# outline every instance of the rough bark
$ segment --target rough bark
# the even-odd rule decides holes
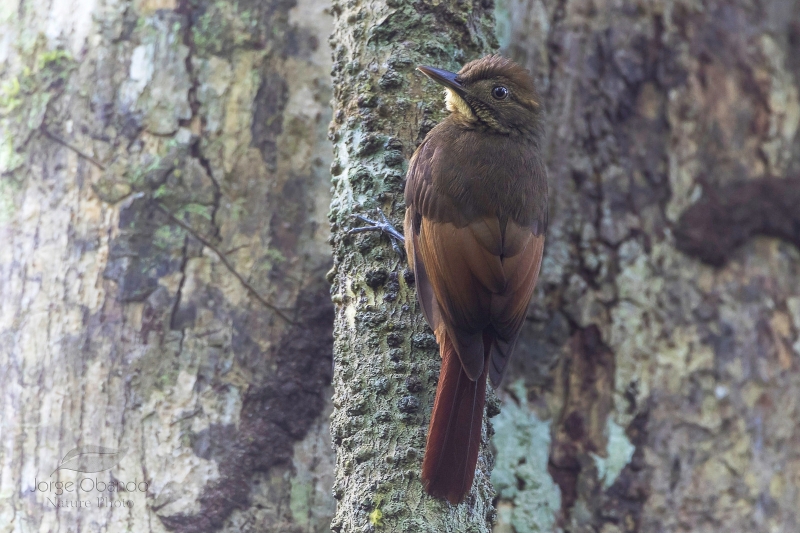
[[[621,2],[502,0],[497,7],[501,49],[536,72],[548,111],[551,224],[540,281],[513,372],[502,395],[506,401],[496,426],[497,466],[492,476],[499,494],[497,531],[693,532],[798,531],[800,411],[800,305],[797,192],[800,163],[800,65],[796,53],[800,35],[800,9],[792,2],[710,1]]]
[[[327,287],[311,281],[327,268],[328,148],[325,141],[330,60],[320,40],[331,24],[316,1],[255,3],[142,1],[0,5],[0,530],[324,531],[332,514],[332,457],[326,450],[325,382],[330,348]],[[799,170],[800,12],[789,2],[501,0],[496,11],[501,50],[534,70],[547,104],[552,220],[541,279],[495,421],[493,483],[498,492],[496,531],[703,532],[798,530],[800,297],[796,199]],[[336,5],[336,102],[333,221],[336,269],[330,273],[337,310],[337,409],[331,426],[338,453],[339,530],[484,531],[490,527],[488,455],[484,449],[476,497],[455,510],[423,497],[417,477],[438,365],[433,339],[415,308],[412,279],[383,236],[346,236],[353,212],[372,215],[378,206],[399,225],[404,161],[442,113],[440,90],[413,74],[419,62],[453,68],[493,47],[487,4]],[[149,481],[148,491],[114,494],[133,508],[52,509],[45,493],[30,491],[68,451],[81,443],[129,449],[119,466],[97,478]],[[300,318],[285,325],[258,297]],[[249,290],[198,236],[223,253]],[[192,236],[157,206],[174,213],[198,235]],[[51,479],[74,479],[74,473],[62,470]]]
[[[330,133],[334,144],[333,191],[330,218],[333,230],[334,268],[330,273],[336,312],[334,331],[334,412],[330,423],[336,454],[336,478],[333,491],[338,502],[332,530],[345,532],[378,530],[412,532],[489,531],[493,518],[492,491],[488,478],[490,457],[484,441],[474,490],[459,507],[427,497],[418,478],[439,367],[435,338],[419,312],[414,293],[413,274],[385,236],[375,233],[347,234],[358,222],[351,216],[355,214],[378,219],[378,208],[399,228],[406,208],[401,195],[408,158],[427,133],[444,115],[442,91],[414,69],[423,63],[456,70],[465,62],[488,53],[494,47],[492,3],[487,1],[406,3],[391,0],[369,2],[334,2],[335,29],[333,34],[334,118]]]
[[[333,511],[328,427],[333,313],[324,273],[329,269],[328,224],[330,147],[325,137],[330,117],[330,55],[317,36],[330,34],[332,20],[324,2],[312,0],[261,2],[170,1],[40,2],[25,0],[0,5],[0,414],[0,531],[326,531]],[[50,475],[67,451],[87,444],[127,450],[119,465],[94,475],[63,470]],[[141,483],[131,492],[35,490],[39,481],[65,482],[84,478]],[[90,508],[53,508],[57,502],[89,501]],[[97,508],[100,495],[131,505]]]

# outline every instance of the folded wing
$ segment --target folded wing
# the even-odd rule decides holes
[[[436,180],[447,181],[446,174],[456,167],[447,157],[453,157],[450,153],[438,149],[426,139],[412,158],[406,186],[406,247],[415,271],[418,297],[426,319],[441,341],[445,331],[452,342],[469,379],[476,380],[484,370],[485,353],[484,346],[485,339],[491,339],[489,377],[496,386],[501,379],[525,318],[527,308],[537,279],[543,251],[545,218],[538,217],[531,224],[521,225],[510,219],[500,219],[495,213],[465,218],[465,213],[476,213],[476,207],[460,208],[458,199],[436,189]],[[481,175],[480,179],[491,182],[491,177]]]

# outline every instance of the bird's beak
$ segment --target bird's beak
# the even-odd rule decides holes
[[[434,81],[452,90],[459,95],[463,96],[465,92],[465,88],[457,79],[457,74],[445,70],[427,66],[418,66],[417,69],[418,70]]]

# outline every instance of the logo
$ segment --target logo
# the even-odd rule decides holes
[[[59,474],[56,481],[35,479],[30,492],[38,493],[45,497],[48,506],[56,508],[90,508],[133,507],[134,501],[130,498],[137,493],[147,493],[150,482],[137,480],[122,481],[113,478],[107,481],[94,477],[78,477],[73,481],[60,481],[61,474]],[[95,445],[85,445],[74,448],[66,453],[50,475],[51,478],[61,471],[73,471],[79,473],[97,473],[109,470],[118,464],[125,456],[127,449],[116,449]]]
[[[96,473],[108,470],[117,465],[122,459],[127,450],[125,449],[119,450],[93,445],[86,445],[81,447],[77,447],[67,452],[51,475],[51,476],[60,470],[70,470],[82,473]]]

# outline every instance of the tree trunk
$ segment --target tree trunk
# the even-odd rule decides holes
[[[0,6],[0,375],[0,531],[326,531],[333,512],[331,455],[328,429],[333,313],[324,273],[330,268],[328,225],[330,145],[325,137],[330,117],[330,53],[317,36],[330,34],[332,21],[325,2],[309,0],[264,3],[161,0],[53,3],[24,0]],[[55,469],[70,450],[91,446],[120,450],[119,462],[108,471]],[[87,480],[78,492],[54,484]],[[128,491],[108,491],[120,482]]]
[[[333,317],[323,276],[330,263],[324,214],[328,209],[330,58],[322,40],[333,26],[317,0],[268,3],[155,0],[43,4],[28,0],[0,9],[0,530],[229,531],[326,531],[338,497],[335,531],[486,531],[492,527],[492,483],[498,494],[495,532],[778,532],[799,530],[800,320],[798,205],[800,95],[800,10],[791,3],[652,1],[609,4],[582,0],[499,0],[496,15],[501,51],[534,71],[548,111],[551,223],[539,287],[500,396],[505,401],[494,422],[494,461],[483,447],[475,492],[458,508],[424,496],[418,477],[439,362],[435,343],[414,302],[413,278],[386,238],[376,234],[347,235],[354,212],[374,218],[378,207],[400,226],[405,160],[443,113],[440,90],[412,70],[420,63],[453,69],[494,49],[491,3],[345,3],[334,6],[333,230],[335,326],[335,408],[327,404]],[[54,469],[69,451],[89,445],[126,450],[118,465],[97,474]],[[148,483],[129,492],[62,492],[47,483],[82,480]],[[53,508],[58,501],[90,501],[92,508]],[[331,408],[337,483],[326,425]]]
[[[502,51],[534,70],[548,107],[551,221],[540,282],[504,396],[503,413],[495,420],[497,456],[492,478],[499,493],[497,531],[701,532],[798,531],[800,456],[795,443],[800,442],[800,306],[799,199],[800,141],[798,137],[800,77],[800,8],[792,2],[621,2],[500,0],[498,22]]]
[[[396,227],[401,227],[405,209],[402,193],[408,159],[429,130],[443,117],[442,90],[414,70],[419,64],[457,70],[465,62],[486,54],[495,47],[491,2],[406,3],[389,0],[366,4],[338,2],[334,4],[335,27],[333,35],[334,117],[330,135],[334,143],[333,196],[330,215],[334,242],[333,297],[337,309],[334,324],[334,410],[330,425],[336,453],[336,478],[333,491],[339,505],[331,529],[343,532],[382,530],[404,532],[489,531],[493,519],[492,493],[488,478],[490,459],[483,445],[474,490],[463,504],[455,507],[425,495],[419,476],[440,361],[435,339],[419,312],[414,293],[413,276],[400,252],[394,250],[387,238],[377,233],[347,234],[360,223],[352,216],[356,214],[378,220],[382,211]]]

